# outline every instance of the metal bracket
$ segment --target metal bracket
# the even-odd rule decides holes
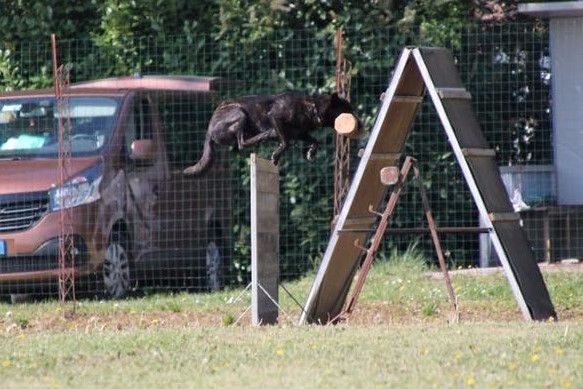
[[[384,216],[383,215],[382,213],[375,211],[373,206],[371,205],[373,204],[369,204],[368,211],[372,214],[376,215],[380,217]]]
[[[360,240],[358,239],[357,238],[354,242],[354,246],[361,250],[365,252],[368,252],[369,250],[370,249],[366,248],[360,244]]]

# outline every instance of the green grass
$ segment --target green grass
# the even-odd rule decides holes
[[[575,388],[583,385],[583,272],[553,272],[544,275],[559,316],[560,322],[527,323],[522,320],[504,276],[500,274],[481,276],[454,275],[453,282],[462,312],[460,324],[447,324],[449,306],[443,281],[428,276],[428,270],[416,253],[411,251],[374,265],[353,317],[346,323],[335,326],[294,326],[300,311],[292,300],[280,290],[282,306],[289,316],[282,315],[282,325],[258,328],[248,326],[248,317],[243,317],[239,326],[234,323],[249,304],[249,295],[239,289],[210,294],[166,293],[148,294],[119,301],[81,301],[73,318],[65,319],[56,300],[13,305],[0,303],[0,387],[158,387],[163,384],[173,387],[429,387],[542,387]],[[285,285],[300,302],[304,303],[312,276]],[[240,301],[232,303],[237,295],[243,296]]]
[[[582,384],[583,358],[583,328],[581,324],[521,323],[502,323],[485,325],[474,323],[453,326],[443,325],[399,325],[395,326],[277,327],[256,329],[248,327],[133,329],[125,331],[34,333],[14,337],[3,335],[0,356],[0,375],[3,387],[78,387],[155,387],[165,383],[175,387],[273,387],[277,386],[314,387],[375,387],[477,386],[482,387],[576,387]]]

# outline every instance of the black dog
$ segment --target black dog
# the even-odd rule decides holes
[[[211,165],[214,159],[214,145],[236,145],[239,149],[268,140],[279,140],[279,145],[270,158],[276,166],[281,155],[290,146],[290,141],[298,140],[309,143],[304,150],[306,159],[311,160],[319,144],[310,134],[314,130],[324,127],[333,127],[335,119],[342,113],[352,113],[352,108],[349,102],[336,94],[326,95],[315,94],[311,95],[299,92],[287,92],[274,95],[263,95],[242,97],[231,101],[222,102],[215,110],[210,120],[204,146],[202,158],[194,165],[185,169],[183,173],[191,175],[199,175],[205,172]]]

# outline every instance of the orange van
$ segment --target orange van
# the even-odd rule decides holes
[[[198,157],[196,153],[201,150],[208,118],[212,112],[212,96],[226,83],[217,77],[127,77],[94,81],[73,85],[67,89],[61,107],[57,103],[52,89],[4,93],[0,95],[0,291],[11,294],[27,293],[40,287],[57,290],[59,239],[62,229],[75,245],[70,251],[77,279],[97,279],[99,288],[106,296],[121,297],[136,285],[153,284],[176,285],[218,290],[222,283],[222,273],[230,257],[231,191],[227,162],[222,158],[205,177],[191,178],[182,175],[182,169]],[[70,135],[65,145],[69,155],[63,170],[59,168],[58,119],[64,123]]]

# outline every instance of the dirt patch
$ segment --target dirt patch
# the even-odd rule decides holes
[[[47,313],[27,321],[18,320],[8,317],[0,319],[0,328],[14,335],[39,332],[90,332],[121,331],[134,328],[151,329],[199,327],[212,327],[232,325],[231,314],[223,312],[215,312],[186,310],[181,312],[161,311],[150,311],[137,313],[123,312],[108,312],[92,313],[78,312],[67,317],[59,312]],[[358,304],[354,312],[344,322],[349,325],[412,324],[452,323],[454,318],[452,310],[446,305],[438,307],[428,313],[421,305],[412,304],[408,305],[383,301],[367,301]],[[499,306],[472,304],[462,304],[459,313],[460,322],[500,322],[523,321],[522,316],[517,308]],[[558,309],[558,316],[561,321],[580,320],[583,316],[583,309]],[[294,325],[298,316],[291,314],[287,316],[281,315],[280,323],[287,325]],[[241,319],[238,325],[248,326],[251,318],[246,314]]]
[[[544,273],[550,273],[563,271],[568,272],[583,272],[583,262],[576,260],[565,260],[555,263],[539,263],[540,270]],[[496,274],[505,272],[503,268],[500,265],[499,267],[477,268],[473,268],[453,270],[448,271],[450,275],[463,275],[476,276]],[[432,272],[428,275],[434,279],[442,279],[444,275],[440,272]]]
[[[27,321],[15,320],[9,317],[0,320],[0,325],[7,332],[13,332],[80,331],[86,332],[121,331],[128,328],[164,328],[187,327],[216,326],[223,325],[223,314],[200,311],[185,311],[181,312],[159,311],[148,311],[139,313],[117,312],[109,312],[91,313],[77,312],[73,314],[64,315],[59,312],[45,314]]]
[[[367,301],[359,304],[349,318],[344,321],[348,324],[364,325],[377,324],[412,324],[451,323],[455,321],[454,311],[446,304],[428,312],[422,305],[404,305],[396,303],[380,301]],[[525,320],[518,308],[490,304],[486,305],[471,303],[465,304],[461,303],[459,309],[459,322],[520,322]],[[565,309],[557,308],[557,314],[560,321],[583,320],[583,309]]]

